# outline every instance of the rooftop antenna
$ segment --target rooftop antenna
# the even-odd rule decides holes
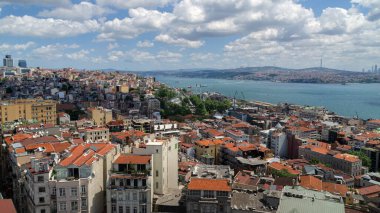
[[[323,68],[323,60],[321,56],[320,63],[320,68]]]

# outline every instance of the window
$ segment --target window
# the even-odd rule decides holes
[[[81,194],[86,194],[86,185],[81,185]]]
[[[217,191],[217,196],[221,196],[226,197],[228,196],[228,192],[222,191]]]
[[[130,213],[130,206],[126,206],[126,213]]]
[[[60,202],[59,205],[59,210],[62,211],[66,211],[66,202]]]
[[[39,203],[45,203],[45,198],[43,197],[39,197]]]
[[[111,211],[112,213],[116,213],[116,205],[114,204],[112,204]]]
[[[142,179],[142,186],[146,186],[146,179]]]
[[[37,176],[37,181],[39,182],[43,182],[44,180],[44,176]]]
[[[133,209],[133,213],[137,213],[137,207],[134,207]]]
[[[66,196],[65,189],[66,188],[59,188],[59,195],[62,197]]]
[[[74,188],[71,188],[71,195],[73,196],[77,196],[78,193],[76,192],[78,191],[76,187],[72,187]]]
[[[126,201],[130,200],[129,192],[127,190],[125,193],[125,200],[128,200]]]
[[[140,212],[143,213],[147,213],[147,209],[146,205],[142,205],[141,207],[140,205]]]
[[[189,192],[189,196],[190,195],[200,196],[201,195],[201,191],[199,190],[189,190],[188,194]]]
[[[134,186],[137,187],[138,187],[138,179],[134,179]]]
[[[39,187],[39,189],[38,189],[40,193],[42,193],[46,191],[45,187]]]
[[[159,171],[157,169],[156,171],[156,177],[160,176],[159,175]]]
[[[214,191],[204,190],[203,193],[204,191],[203,197],[208,198],[214,198]]]
[[[146,193],[144,192],[140,192],[139,195],[140,203],[146,203],[147,199],[146,198]]]
[[[135,192],[133,192],[133,200],[136,201],[137,201],[137,193]]]
[[[52,195],[56,195],[56,187],[53,187],[52,190]]]
[[[41,213],[46,213],[46,210],[45,209],[41,209],[40,212]]]
[[[71,201],[71,210],[78,210],[78,201]]]
[[[119,192],[118,195],[118,200],[121,201],[123,200],[123,196],[122,192]]]
[[[123,210],[123,206],[119,206],[119,210],[118,213],[124,213]]]
[[[159,184],[160,183],[156,182],[156,189],[158,189]]]
[[[82,198],[81,204],[81,208],[84,209],[88,208],[87,207],[87,199],[86,198]]]

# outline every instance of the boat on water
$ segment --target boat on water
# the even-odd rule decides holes
[[[192,88],[191,84],[190,86],[186,87],[188,88]]]

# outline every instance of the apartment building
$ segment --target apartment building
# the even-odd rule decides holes
[[[42,123],[57,124],[56,113],[56,102],[52,100],[32,99],[19,99],[17,100],[9,100],[0,102],[0,120],[2,124],[13,121],[22,119],[27,120],[33,120]]]
[[[95,142],[98,141],[109,141],[110,138],[109,129],[104,127],[97,127],[93,128],[87,128],[83,130],[80,131],[83,132],[84,140],[87,141]]]
[[[202,139],[204,140],[200,140],[195,143],[195,150],[196,158],[206,164],[210,164],[211,165],[215,164],[219,161],[220,155],[220,148],[223,143],[223,141],[218,139]]]
[[[108,171],[110,171],[112,167],[112,161],[118,150],[117,146],[109,143],[89,143],[87,144],[81,144],[71,149],[70,154],[56,165],[54,169],[56,172],[50,177],[49,184],[50,192],[53,198],[51,202],[51,208],[53,212],[92,212],[90,213],[104,212],[106,207],[105,188],[108,181]]]
[[[153,180],[152,171],[154,171],[152,155],[143,155],[121,154],[113,161],[113,169],[110,174],[110,180],[107,187],[107,213],[120,213],[124,212],[129,213],[131,212],[148,213],[152,212],[153,190],[151,189]]]
[[[328,164],[334,169],[340,170],[347,174],[355,176],[361,175],[362,165],[362,161],[356,156],[344,153],[344,154],[321,147],[317,147],[308,145],[304,146],[299,146],[299,156],[304,158],[308,160],[314,160],[312,159],[318,160],[323,163]]]
[[[242,130],[230,129],[231,130],[226,130],[225,133],[226,137],[229,137],[233,139],[238,142],[247,141],[249,141],[249,135],[245,134]]]
[[[211,212],[218,213],[227,213],[231,212],[231,185],[233,173],[229,166],[219,165],[198,165],[192,169],[192,176],[188,185],[187,186],[185,202],[186,208],[186,212],[191,213]]]
[[[142,148],[138,148],[134,147],[131,152],[136,155],[152,155],[153,161],[153,169],[154,167],[153,176],[153,181],[152,186],[154,194],[163,194],[167,193],[171,189],[178,189],[178,148],[178,138],[174,137],[168,138],[161,138],[149,139],[145,142],[144,146],[139,146]]]
[[[273,132],[271,136],[271,147],[270,147],[273,152],[275,156],[278,156],[282,158],[287,157],[288,151],[288,144],[287,137],[286,133],[282,132]]]
[[[93,120],[95,125],[100,126],[105,126],[108,122],[112,121],[112,110],[101,107],[98,107],[94,108],[89,108],[89,115],[91,120]]]
[[[50,157],[46,157],[39,159],[34,158],[36,157],[31,157],[31,162],[28,164],[25,175],[24,188],[26,195],[26,200],[27,212],[34,213],[39,213],[43,212],[47,213],[51,212],[50,209],[51,200],[50,191],[48,185],[46,184],[53,170],[51,164],[55,160]]]

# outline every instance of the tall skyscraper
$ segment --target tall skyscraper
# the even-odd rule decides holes
[[[379,71],[376,63],[374,70],[374,72],[378,72]]]
[[[26,60],[18,60],[18,66],[22,68],[26,68],[27,66]]]
[[[3,60],[3,66],[8,67],[13,67],[13,60],[11,56],[12,55],[5,55],[5,58]]]

